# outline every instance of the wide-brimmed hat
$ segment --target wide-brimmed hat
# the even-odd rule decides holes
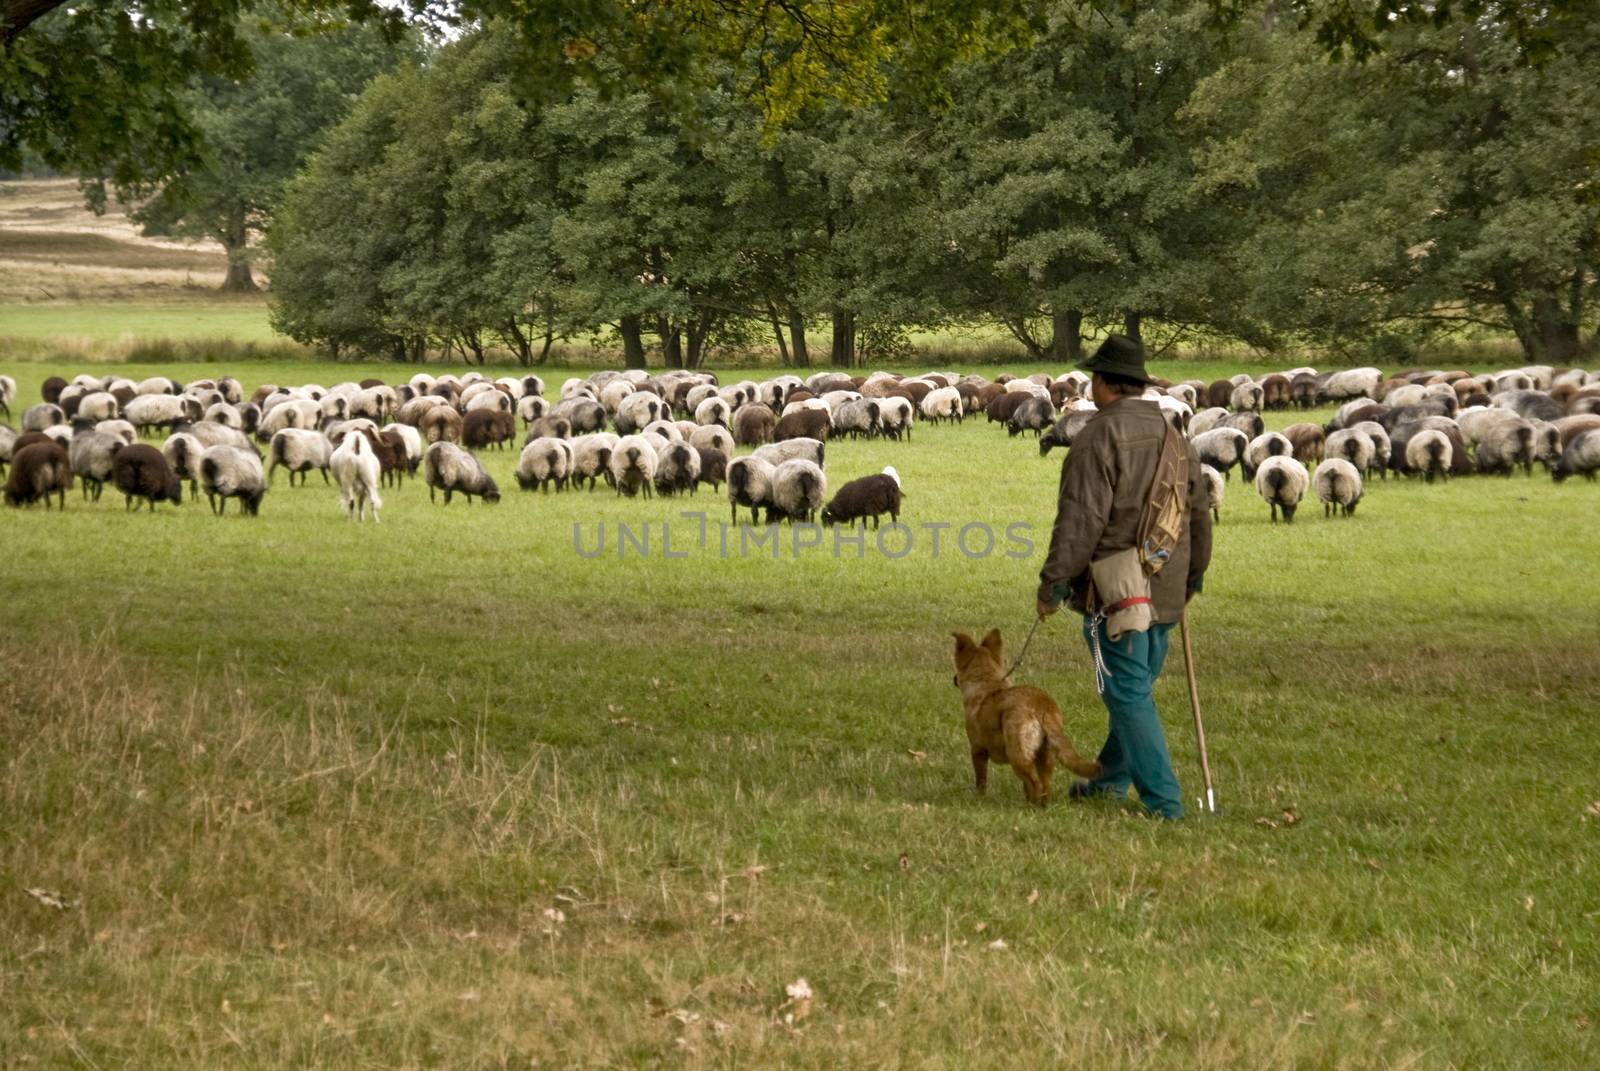
[[[1155,381],[1145,368],[1145,350],[1141,343],[1124,335],[1110,334],[1090,359],[1078,365],[1080,369],[1092,373],[1105,373],[1124,377],[1148,384]]]

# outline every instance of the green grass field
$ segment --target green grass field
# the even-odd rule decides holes
[[[1204,595],[1191,610],[1221,814],[1163,826],[1118,807],[1057,802],[1033,811],[1005,769],[975,798],[950,663],[950,631],[1000,627],[1015,646],[1028,626],[1060,461],[980,420],[916,430],[912,443],[830,443],[830,484],[896,465],[915,547],[903,557],[815,548],[720,554],[721,496],[626,501],[609,492],[518,493],[512,451],[485,454],[506,496],[500,505],[433,504],[420,481],[386,494],[381,525],[348,524],[321,479],[291,491],[281,473],[258,518],[212,517],[203,502],[129,515],[113,491],[97,504],[2,512],[0,863],[0,1065],[11,1067],[1260,1067],[1594,1067],[1600,1060],[1600,591],[1596,485],[1525,477],[1376,483],[1352,520],[1324,520],[1314,502],[1280,527],[1234,475]],[[1051,689],[1079,748],[1098,748],[1105,725],[1076,624],[1063,614],[1042,628],[1020,677]],[[1158,697],[1187,796],[1200,790],[1177,643]],[[967,557],[950,545],[955,527],[1027,525],[1033,554]],[[358,378],[372,369],[307,364],[240,367],[245,384]],[[619,522],[650,531],[650,554],[579,556]],[[3,365],[29,403],[53,365]],[[924,524],[952,524],[935,558]],[[24,892],[36,886],[73,902],[59,910]],[[180,379],[218,368],[164,367]],[[802,977],[813,998],[785,994]]]

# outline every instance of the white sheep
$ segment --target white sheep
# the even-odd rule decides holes
[[[241,514],[257,515],[267,487],[260,459],[253,451],[227,445],[215,445],[204,450],[199,463],[200,488],[205,492],[215,514],[222,517],[228,497],[239,499]]]
[[[1229,409],[1236,411],[1259,411],[1263,408],[1264,400],[1264,389],[1259,383],[1247,382],[1235,386],[1230,394]]]
[[[424,478],[430,489],[430,501],[435,501],[435,491],[443,490],[445,505],[449,504],[454,493],[464,494],[470,504],[475,496],[481,496],[485,502],[496,503],[501,500],[497,485],[479,460],[468,451],[448,441],[438,441],[429,446],[423,457]]]
[[[701,469],[701,459],[699,451],[687,442],[676,441],[660,452],[654,480],[656,491],[664,496],[668,496],[686,491],[692,494],[696,489]]]
[[[1265,432],[1252,439],[1247,445],[1243,460],[1243,471],[1246,477],[1253,479],[1256,472],[1266,459],[1273,456],[1292,456],[1294,452],[1293,444],[1286,436],[1276,432]]]
[[[65,418],[64,410],[59,405],[52,403],[40,403],[30,407],[23,412],[21,428],[24,433],[32,431],[43,431],[47,428],[64,422]]]
[[[1365,471],[1368,475],[1375,469],[1382,478],[1386,479],[1387,471],[1390,465],[1393,448],[1387,429],[1375,421],[1361,421],[1351,426],[1350,430],[1361,432],[1369,438],[1374,448],[1372,467]]]
[[[923,398],[919,408],[924,418],[936,423],[946,420],[962,422],[964,414],[960,393],[951,387],[941,387],[928,392]]]
[[[727,466],[727,493],[730,504],[733,523],[737,523],[739,506],[748,506],[751,511],[751,522],[756,523],[758,519],[758,508],[770,505],[775,466],[754,455],[733,459]]]
[[[623,401],[629,396],[636,393],[636,388],[631,382],[621,379],[616,379],[608,383],[600,390],[598,399],[608,414],[614,416]]]
[[[296,474],[300,475],[302,486],[310,470],[320,471],[326,484],[329,477],[329,469],[333,448],[328,438],[319,431],[293,428],[286,428],[275,433],[269,447],[268,482],[272,480],[277,468],[284,467],[289,471],[289,486],[294,487]],[[170,456],[169,461],[177,469],[177,465]]]
[[[1194,436],[1191,442],[1201,462],[1213,468],[1224,481],[1230,478],[1232,469],[1244,460],[1249,441],[1246,435],[1238,429],[1218,427]]]
[[[1408,471],[1423,473],[1426,482],[1432,483],[1436,476],[1447,480],[1453,459],[1453,446],[1448,436],[1441,430],[1429,428],[1414,434],[1406,441],[1404,455]]]
[[[767,513],[768,523],[784,519],[811,523],[822,506],[826,495],[826,480],[822,468],[811,461],[794,457],[776,466],[772,479],[771,499]]]
[[[547,400],[539,394],[530,393],[524,395],[517,403],[516,414],[526,427],[547,414],[551,407]]]
[[[1374,441],[1365,431],[1351,428],[1334,431],[1327,436],[1324,446],[1324,459],[1342,459],[1351,464],[1361,473],[1371,472],[1374,467],[1376,448]]]
[[[1498,473],[1509,477],[1519,465],[1530,475],[1535,457],[1535,426],[1530,422],[1513,416],[1511,419],[1490,424],[1476,445],[1474,457],[1478,470],[1487,473]]]
[[[0,375],[0,412],[9,417],[12,405],[15,400],[17,392],[17,385],[15,379],[8,375]]]
[[[1309,475],[1305,467],[1291,456],[1279,455],[1266,458],[1256,472],[1254,482],[1258,495],[1270,506],[1272,523],[1276,524],[1281,509],[1285,524],[1292,524],[1294,514],[1309,485]]]
[[[1221,424],[1229,415],[1228,409],[1220,407],[1209,407],[1196,412],[1191,418],[1189,424],[1189,433],[1192,439],[1223,425]]]
[[[108,392],[100,391],[84,395],[79,402],[76,414],[76,418],[97,421],[117,419],[121,416],[120,407],[115,397]]]
[[[612,479],[609,468],[611,456],[619,439],[610,433],[603,432],[585,436],[573,443],[574,453],[569,477],[575,486],[584,479],[588,478],[590,490],[594,488],[598,479],[603,477],[609,484]]]
[[[1212,514],[1214,523],[1220,523],[1220,507],[1224,501],[1225,491],[1225,483],[1223,475],[1210,465],[1202,463],[1201,468],[1201,475],[1206,491],[1208,507]]]
[[[71,435],[67,447],[72,473],[79,478],[83,497],[99,501],[104,483],[111,480],[116,454],[127,445],[120,437],[102,433],[87,426]]]
[[[633,497],[642,491],[645,497],[653,497],[653,485],[658,459],[657,447],[645,435],[628,435],[619,439],[611,454],[609,470],[618,494]]]
[[[775,466],[792,459],[805,459],[819,466],[824,463],[825,443],[819,440],[807,437],[799,437],[781,442],[764,444],[755,450],[754,455]]]
[[[1323,387],[1323,393],[1329,400],[1338,401],[1360,397],[1375,400],[1380,396],[1384,379],[1382,373],[1378,368],[1364,367],[1336,372],[1330,375]]]
[[[636,391],[623,398],[615,413],[613,423],[619,435],[627,436],[636,434],[655,421],[670,418],[670,411],[663,400],[649,391]]]
[[[570,474],[574,452],[565,440],[553,437],[541,437],[530,440],[522,449],[515,474],[519,486],[525,491],[533,491],[536,487],[542,492],[547,492],[553,483],[558,492],[564,489]]]
[[[915,410],[910,400],[897,396],[878,400],[878,416],[881,434],[898,442],[902,437],[909,442],[915,419]]]
[[[331,456],[329,466],[340,487],[341,499],[347,518],[359,521],[365,518],[366,508],[370,506],[374,523],[378,522],[382,503],[379,491],[382,476],[380,463],[372,445],[365,434],[348,434]]]
[[[880,399],[859,398],[845,402],[832,412],[831,437],[871,437],[880,430]]]
[[[1314,485],[1316,497],[1324,504],[1326,518],[1342,511],[1342,515],[1347,518],[1352,515],[1363,493],[1363,480],[1360,472],[1354,464],[1342,457],[1328,457],[1320,464],[1315,472]]]

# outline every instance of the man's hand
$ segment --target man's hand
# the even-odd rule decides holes
[[[1037,616],[1041,619],[1052,615],[1060,609],[1060,602],[1051,602],[1044,599],[1037,599],[1036,606],[1036,610]]]

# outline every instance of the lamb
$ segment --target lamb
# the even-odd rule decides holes
[[[725,482],[728,459],[727,453],[715,447],[694,447],[698,453],[700,464],[698,482],[702,484],[710,484],[715,491]]]
[[[64,511],[65,493],[71,487],[72,471],[68,452],[54,442],[35,442],[18,448],[12,458],[4,490],[6,504],[13,507],[27,506],[42,499],[49,511],[51,494],[56,494],[58,507]]]
[[[114,458],[112,477],[114,486],[125,495],[125,509],[137,509],[135,499],[145,499],[152,513],[158,501],[168,501],[178,506],[182,500],[181,482],[159,450],[146,444],[134,444],[123,447]]]
[[[737,523],[739,506],[748,506],[751,510],[751,524],[758,523],[757,508],[770,505],[775,466],[756,456],[734,458],[727,467],[727,485],[733,523]]]
[[[1054,406],[1048,397],[1031,397],[1015,409],[1007,423],[1008,438],[1027,430],[1034,430],[1036,437],[1042,438],[1042,432],[1051,426],[1056,418]]]
[[[83,497],[99,501],[104,483],[112,479],[116,455],[126,446],[120,437],[97,432],[89,422],[79,422],[68,446],[68,453],[72,471],[79,479]]]
[[[380,460],[366,433],[348,434],[331,456],[329,466],[340,486],[342,504],[348,519],[363,521],[366,508],[370,505],[374,522],[380,522],[379,512],[382,506],[379,487],[382,476]]]
[[[24,411],[21,428],[23,432],[42,431],[49,427],[63,423],[66,419],[65,412],[61,406],[47,401],[30,407]]]
[[[1244,432],[1234,428],[1218,427],[1193,437],[1192,444],[1201,462],[1216,471],[1225,481],[1231,477],[1231,470],[1244,461],[1249,442]]]
[[[1315,495],[1324,505],[1326,518],[1340,511],[1346,519],[1352,515],[1363,493],[1363,483],[1361,475],[1356,466],[1343,458],[1333,457],[1325,460],[1317,468],[1314,480]]]
[[[1277,523],[1278,515],[1281,509],[1285,524],[1292,524],[1294,514],[1309,485],[1309,475],[1305,467],[1290,456],[1280,455],[1266,458],[1256,472],[1254,482],[1258,495],[1270,506],[1273,525]]]
[[[828,436],[831,424],[830,414],[824,406],[820,409],[803,409],[790,413],[779,420],[774,428],[773,443],[781,443],[788,440],[807,439],[825,441]]]
[[[819,466],[824,463],[825,445],[822,441],[808,438],[795,438],[779,443],[772,443],[757,448],[754,455],[776,466],[787,460],[798,458],[806,459]]]
[[[1476,446],[1475,460],[1481,472],[1501,474],[1509,478],[1519,465],[1531,476],[1535,446],[1535,429],[1532,423],[1514,417],[1508,420],[1489,424]]]
[[[777,422],[777,418],[771,409],[759,402],[739,406],[733,413],[733,433],[736,444],[740,446],[757,446],[771,442]]]
[[[733,453],[735,446],[733,436],[721,425],[712,424],[699,426],[688,438],[689,443],[699,449],[715,449],[730,457]]]
[[[950,420],[960,423],[965,417],[960,393],[951,387],[941,387],[930,391],[922,398],[919,407],[922,417],[934,423]],[[1019,392],[1023,400],[1033,395]],[[1020,407],[1021,401],[1015,404]]]
[[[1552,479],[1558,484],[1571,476],[1582,475],[1588,481],[1594,481],[1600,466],[1600,430],[1585,430],[1572,437],[1562,450],[1559,458],[1551,469]]]
[[[767,520],[769,524],[782,520],[811,522],[822,505],[826,489],[826,481],[822,468],[817,464],[803,458],[791,458],[776,466],[772,480],[771,500],[767,510]]]
[[[498,449],[515,439],[515,420],[510,412],[492,408],[479,408],[468,412],[462,420],[461,444],[469,449],[492,448]]]
[[[258,515],[261,502],[267,489],[266,481],[260,459],[253,452],[233,446],[217,445],[206,448],[201,456],[199,466],[200,486],[206,495],[215,515],[224,516],[227,498],[235,498],[239,500],[241,514]]]
[[[882,473],[851,480],[837,492],[822,511],[820,519],[823,525],[836,525],[870,517],[875,529],[879,527],[881,513],[889,513],[892,523],[897,523],[902,501],[900,478],[893,466],[886,466]]]
[[[436,491],[443,490],[445,505],[449,504],[453,494],[459,493],[465,496],[470,504],[475,496],[482,497],[485,502],[496,503],[501,499],[497,485],[477,458],[461,447],[449,442],[434,442],[425,452],[423,462],[424,478],[430,489],[430,502],[436,501]]]
[[[1260,466],[1267,458],[1275,456],[1294,456],[1293,444],[1284,435],[1274,432],[1266,432],[1251,440],[1245,451],[1242,467],[1246,478],[1253,479]]]
[[[329,482],[329,469],[333,447],[328,438],[318,431],[289,428],[279,431],[274,435],[269,448],[270,461],[267,477],[270,483],[278,467],[285,467],[289,473],[289,486],[294,487],[297,473],[303,486],[307,474],[314,469],[320,471],[325,483]]]
[[[1228,408],[1235,411],[1259,411],[1263,408],[1265,395],[1264,388],[1258,383],[1246,383],[1234,387],[1229,396]]]
[[[1404,460],[1408,471],[1423,473],[1426,482],[1431,483],[1436,476],[1448,480],[1453,457],[1452,444],[1444,432],[1437,429],[1424,429],[1409,437],[1404,445]]]
[[[1210,465],[1202,463],[1201,468],[1201,475],[1207,492],[1207,503],[1212,513],[1214,523],[1220,523],[1220,507],[1224,500],[1225,488],[1224,475]]]
[[[569,477],[575,486],[587,477],[590,491],[594,488],[598,478],[602,477],[609,483],[613,480],[609,470],[610,458],[619,438],[609,433],[601,432],[578,439],[574,444],[574,451]]]
[[[536,487],[543,493],[547,493],[552,483],[558,492],[564,489],[571,472],[573,455],[569,453],[569,445],[562,439],[554,437],[536,437],[527,442],[521,452],[516,470],[515,477],[520,488],[525,491],[533,491]]]
[[[618,494],[633,497],[642,491],[646,498],[653,496],[652,486],[657,468],[658,456],[655,446],[644,435],[629,435],[620,438],[611,455],[609,470]]]
[[[656,491],[666,497],[686,491],[692,494],[698,485],[701,469],[701,457],[699,451],[688,442],[673,442],[666,450],[660,452],[654,480]]]

